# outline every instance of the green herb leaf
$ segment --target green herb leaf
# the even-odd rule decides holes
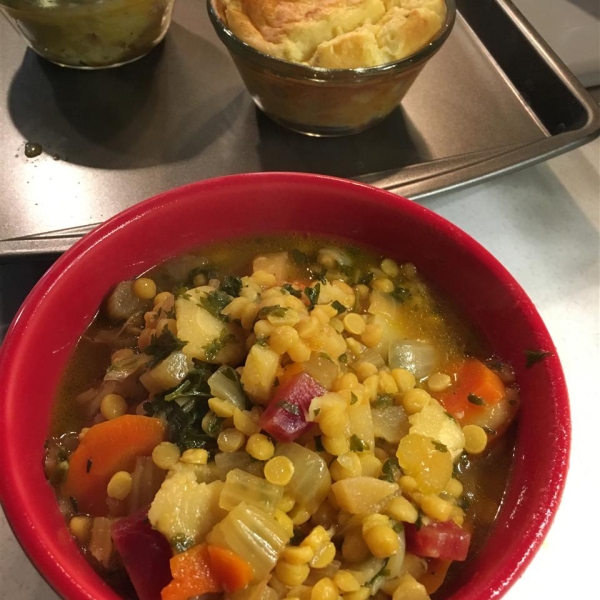
[[[306,254],[297,249],[292,249],[290,252],[290,256],[294,263],[302,266],[310,264],[310,257]]]
[[[220,351],[228,344],[236,340],[235,335],[231,333],[226,333],[226,330],[224,330],[225,335],[223,335],[219,338],[214,339],[214,340],[205,346],[203,348],[205,352],[207,361],[211,361],[215,359]]]
[[[364,584],[369,587],[375,584],[376,580],[381,577],[385,577],[385,576],[389,575],[389,570],[387,569],[387,565],[389,561],[389,558],[385,558],[383,565],[379,572],[371,579]]]
[[[171,538],[170,543],[173,549],[178,553],[183,553],[194,545],[196,541],[192,538],[188,538],[183,534],[179,534]]]
[[[318,283],[313,287],[307,287],[303,290],[310,303],[309,310],[312,310],[317,304],[320,292],[320,283]]]
[[[394,405],[394,400],[392,396],[387,394],[380,394],[372,403],[372,407],[376,408],[380,408],[389,407]]]
[[[152,360],[148,364],[148,368],[151,368],[166,358],[172,353],[181,350],[187,343],[178,339],[168,328],[164,328],[159,336],[157,338],[154,334],[151,339],[151,343],[144,349],[144,353],[153,356]]]
[[[351,400],[350,405],[351,405],[355,404],[358,400],[358,396],[353,392],[351,392]]]
[[[472,404],[479,406],[485,405],[486,404],[483,398],[472,393],[467,394],[467,400]]]
[[[321,408],[317,408],[315,409],[314,409],[313,413],[313,417],[319,416],[317,415],[321,412]]]
[[[322,358],[331,362],[333,362],[333,360],[327,353],[323,352],[319,352],[318,356],[321,358]]]
[[[334,300],[331,304],[332,307],[336,310],[338,315],[339,315],[343,313],[348,309],[342,304],[336,300]]]
[[[193,368],[182,382],[176,387],[156,395],[142,406],[146,415],[164,419],[167,424],[168,440],[178,445],[182,451],[189,448],[197,448],[216,449],[216,440],[202,431],[202,420],[209,411],[208,398],[212,397],[207,381],[216,369],[217,365],[195,360]]]
[[[301,290],[295,288],[289,283],[285,283],[282,285],[282,289],[291,295],[297,298],[301,298],[302,292]]]
[[[264,307],[259,311],[258,316],[260,318],[264,318],[271,315],[277,318],[281,318],[285,317],[288,309],[284,307],[277,305],[268,306]]]
[[[379,479],[392,483],[396,482],[401,473],[397,457],[389,457],[384,463],[382,467],[382,473]]]
[[[404,527],[402,522],[398,521],[393,521],[392,529],[398,534],[400,534],[404,531]]]
[[[362,452],[370,449],[370,445],[355,434],[350,437],[349,444],[350,450],[356,452]]]
[[[221,314],[221,311],[230,303],[232,299],[230,295],[220,290],[216,290],[208,293],[205,297],[200,300],[200,306],[216,317],[227,322],[227,317]]]
[[[448,449],[446,445],[442,443],[435,440],[432,440],[432,444],[433,444],[437,451],[442,452],[448,452]]]
[[[282,408],[285,411],[296,416],[300,416],[301,412],[299,405],[291,403],[287,401],[282,401],[277,404],[277,406]]]
[[[417,519],[415,523],[415,528],[418,530],[416,531],[420,530],[423,524],[423,516],[421,512],[419,510],[418,514]]]
[[[374,273],[370,271],[369,271],[358,280],[358,284],[366,285],[368,286],[373,279],[374,277]]]
[[[348,355],[345,353],[338,357],[338,361],[343,364],[347,364],[348,360]]]
[[[411,298],[411,293],[408,289],[400,287],[396,287],[390,294],[397,302],[401,303],[405,302]]]
[[[534,365],[540,362],[549,356],[551,356],[554,354],[552,352],[540,350],[525,350],[526,362],[526,368],[530,368]]]
[[[224,292],[230,296],[235,297],[239,296],[243,286],[241,278],[236,276],[231,276],[227,275],[221,280],[221,284],[219,289]]]

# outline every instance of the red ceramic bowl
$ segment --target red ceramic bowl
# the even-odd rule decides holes
[[[165,259],[211,241],[250,234],[295,231],[329,234],[368,244],[401,261],[411,261],[490,340],[494,351],[514,366],[521,389],[522,404],[517,435],[515,464],[508,492],[490,539],[450,600],[488,600],[501,597],[528,565],[550,527],[562,494],[568,464],[570,429],[568,399],[561,366],[548,332],[529,298],[505,269],[473,239],[431,211],[385,191],[349,181],[313,175],[277,173],[232,176],[200,182],[161,195],[126,210],[92,232],[61,257],[30,293],[3,342],[0,364],[0,462],[4,473],[0,481],[1,501],[12,528],[33,563],[59,595],[70,600],[118,600],[118,596],[94,573],[71,539],[43,470],[44,446],[58,382],[79,337],[94,316],[103,297],[116,282],[133,277]],[[527,370],[524,350],[541,348],[554,354]]]

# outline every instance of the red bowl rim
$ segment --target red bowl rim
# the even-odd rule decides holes
[[[10,326],[0,350],[0,438],[5,441],[0,447],[0,459],[6,471],[0,481],[0,501],[10,526],[26,554],[48,584],[63,597],[81,600],[91,598],[77,582],[75,576],[55,561],[53,556],[41,543],[22,504],[23,498],[12,485],[20,476],[18,465],[13,462],[8,441],[11,435],[5,415],[4,389],[16,362],[13,351],[26,331],[28,317],[47,296],[51,295],[54,287],[72,266],[85,258],[88,251],[117,231],[170,203],[201,190],[243,183],[281,182],[290,185],[311,182],[332,189],[342,187],[360,189],[368,200],[393,210],[399,209],[433,224],[441,234],[459,243],[502,283],[520,303],[528,308],[528,318],[546,349],[552,353],[545,362],[558,403],[557,409],[562,419],[562,437],[553,449],[555,459],[553,470],[550,474],[551,484],[544,493],[543,509],[536,513],[509,564],[503,564],[495,580],[494,590],[484,590],[481,596],[470,596],[469,600],[486,600],[503,596],[530,563],[544,540],[555,517],[564,489],[570,454],[571,426],[568,395],[563,372],[556,350],[545,325],[527,294],[512,276],[489,251],[462,230],[428,208],[390,192],[362,183],[336,177],[315,174],[288,172],[264,172],[231,175],[200,181],[167,191],[136,204],[112,217],[79,240],[56,261],[37,283],[25,300]],[[459,600],[460,593],[448,600]]]

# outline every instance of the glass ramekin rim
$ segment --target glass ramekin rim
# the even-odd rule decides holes
[[[375,77],[398,71],[403,71],[426,60],[438,51],[452,31],[456,18],[456,0],[444,0],[446,7],[446,18],[441,28],[433,39],[416,52],[399,60],[372,67],[345,69],[330,69],[291,62],[266,54],[240,39],[221,20],[214,6],[216,0],[207,0],[207,8],[210,20],[217,34],[226,47],[245,58],[261,63],[264,67],[288,77],[310,80],[345,81],[349,79]]]

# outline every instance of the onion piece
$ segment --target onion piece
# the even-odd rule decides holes
[[[222,365],[207,381],[212,395],[223,400],[228,401],[241,410],[245,409],[247,403],[247,399],[242,387],[239,376],[236,370],[227,365]]]
[[[405,369],[411,372],[418,381],[430,375],[435,369],[438,358],[438,351],[434,346],[428,343],[417,340],[396,340],[390,344],[388,357],[390,369],[401,368]]]

